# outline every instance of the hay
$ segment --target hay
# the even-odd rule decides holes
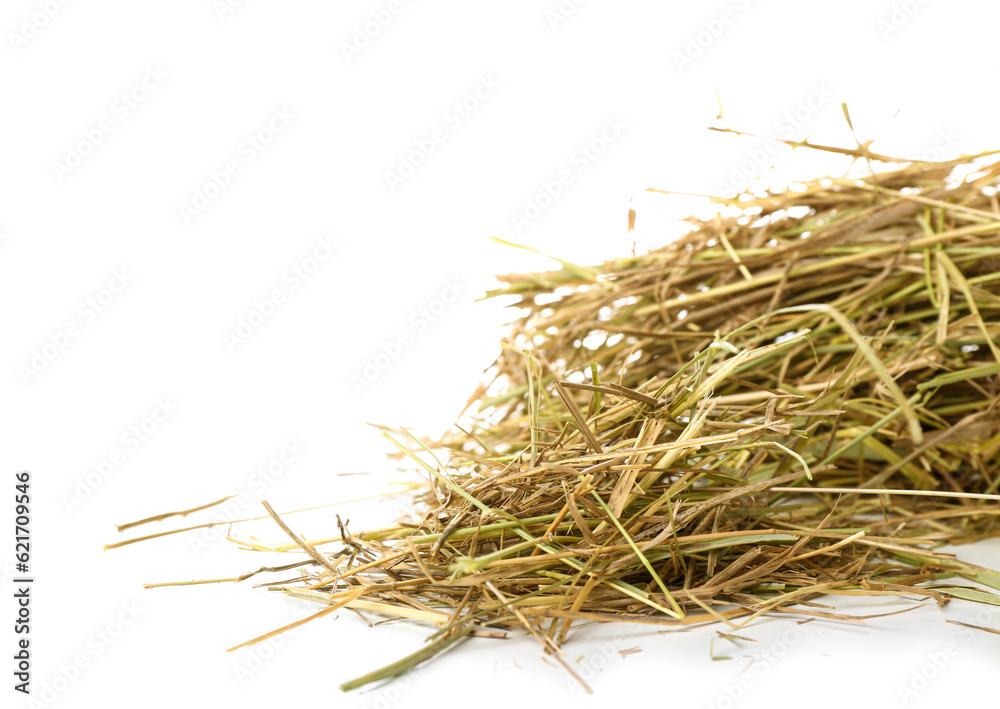
[[[274,588],[327,606],[315,616],[346,607],[437,625],[428,645],[418,653],[350,683],[344,690],[398,674],[469,636],[521,627],[567,668],[558,649],[576,621],[642,622],[676,626],[718,621],[736,629],[767,613],[841,619],[808,603],[821,595],[903,595],[945,603],[952,597],[1000,605],[1000,595],[944,579],[957,577],[1000,590],[1000,573],[965,563],[939,547],[998,535],[1000,500],[1000,208],[996,194],[1000,164],[965,158],[947,163],[899,163],[862,179],[821,178],[780,193],[720,200],[712,218],[691,220],[691,232],[660,250],[587,269],[567,263],[552,273],[505,275],[493,296],[513,296],[521,313],[492,370],[495,378],[473,395],[479,412],[440,442],[421,441],[403,430],[385,435],[427,475],[422,522],[314,541],[300,539],[268,508],[294,541],[275,550],[307,553],[296,582],[283,581]]]

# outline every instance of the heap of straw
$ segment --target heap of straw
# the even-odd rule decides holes
[[[1000,206],[997,195],[1000,165],[966,158],[946,163],[896,163],[863,179],[823,178],[781,193],[717,200],[717,213],[662,249],[588,269],[566,263],[555,272],[503,276],[497,295],[516,295],[521,314],[493,369],[496,379],[475,393],[480,409],[472,423],[433,443],[401,433],[387,436],[427,474],[423,521],[311,543],[300,539],[269,509],[295,542],[279,549],[310,554],[300,578],[275,588],[326,605],[317,616],[346,606],[438,626],[424,650],[344,686],[345,690],[400,673],[466,637],[517,628],[528,630],[562,663],[559,646],[577,621],[644,622],[678,626],[719,621],[738,627],[770,612],[837,618],[807,602],[824,594],[898,594],[944,602],[953,597],[1000,605],[1000,573],[966,563],[939,548],[1000,534],[1000,348]]]

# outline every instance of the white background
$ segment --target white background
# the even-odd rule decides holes
[[[998,639],[943,623],[945,616],[976,621],[976,609],[956,603],[856,625],[769,619],[740,631],[758,643],[714,642],[714,652],[735,659],[712,662],[709,642],[718,627],[671,635],[643,627],[580,630],[565,651],[598,693],[584,698],[530,639],[475,640],[401,682],[345,697],[336,686],[418,648],[428,629],[404,623],[370,627],[347,611],[296,630],[265,651],[224,649],[318,609],[241,584],[143,590],[142,583],[229,577],[274,560],[224,542],[224,528],[103,552],[102,545],[119,540],[113,525],[242,493],[228,519],[262,515],[261,498],[283,511],[382,493],[406,477],[384,460],[388,445],[367,421],[440,432],[448,427],[494,356],[511,312],[480,298],[498,272],[553,269],[551,259],[489,242],[491,234],[584,264],[664,244],[693,200],[644,192],[649,187],[699,194],[724,192],[738,180],[780,181],[845,170],[846,163],[764,143],[768,136],[855,146],[839,104],[847,102],[859,138],[882,153],[933,158],[997,148],[996,31],[1000,8],[989,2],[562,2],[173,2],[9,0],[2,7],[0,173],[0,411],[3,530],[13,530],[13,471],[33,473],[33,675],[36,705],[78,707],[263,706],[310,702],[320,706],[506,706],[518,699],[707,707],[774,707],[808,691],[821,701],[903,706],[905,690],[918,690],[909,707],[968,700],[991,691]],[[337,511],[357,530],[384,525],[405,509],[398,497],[288,517],[306,537],[335,536]],[[12,689],[12,534],[3,543],[3,706],[27,705]],[[891,599],[852,604],[833,598],[831,604],[862,613],[909,607]],[[279,529],[234,525],[233,535],[283,543]],[[998,545],[961,549],[963,559],[996,565]],[[319,238],[338,245],[323,263],[310,262]],[[539,198],[561,173],[569,178],[553,199]],[[234,346],[241,319],[260,324]],[[757,138],[708,131],[709,126],[733,127]],[[638,211],[635,233],[625,232],[629,205]],[[158,531],[187,523],[179,519],[134,530]],[[191,215],[198,191],[214,196]],[[276,288],[285,299],[270,308],[265,302]],[[307,281],[287,275],[316,265]],[[410,156],[430,139],[433,153]]]

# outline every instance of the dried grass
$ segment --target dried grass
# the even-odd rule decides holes
[[[441,441],[425,442],[402,430],[385,435],[426,474],[422,522],[319,540],[294,539],[286,546],[252,548],[306,553],[294,580],[275,583],[274,589],[324,605],[316,617],[343,606],[437,626],[422,652],[343,686],[345,690],[400,673],[471,635],[497,635],[496,629],[525,629],[562,663],[560,645],[578,621],[639,622],[677,626],[720,621],[734,630],[765,614],[850,619],[809,604],[820,595],[895,595],[947,602],[951,597],[1000,605],[1000,595],[945,579],[957,577],[1000,591],[1000,573],[963,562],[938,547],[996,536],[1000,530],[1000,222],[997,188],[1000,164],[965,158],[947,163],[900,163],[863,179],[821,178],[785,192],[721,200],[715,217],[692,221],[690,233],[660,250],[587,268],[567,263],[549,273],[504,275],[494,296],[513,296],[521,313],[492,370],[496,378],[476,392],[477,414]]]

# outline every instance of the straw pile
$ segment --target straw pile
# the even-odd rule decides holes
[[[423,651],[344,686],[345,690],[400,673],[463,638],[515,628],[528,629],[561,663],[559,647],[576,621],[652,622],[675,626],[720,621],[737,627],[770,612],[836,618],[808,602],[825,594],[896,594],[944,602],[953,597],[997,604],[1000,596],[961,583],[964,578],[1000,590],[1000,574],[961,561],[938,547],[1000,534],[1000,348],[1000,207],[996,194],[1000,165],[966,159],[945,163],[900,163],[863,179],[823,178],[782,193],[719,200],[715,217],[692,221],[689,234],[657,251],[588,268],[567,264],[552,273],[503,276],[497,295],[515,295],[521,314],[492,370],[496,378],[473,396],[480,408],[473,420],[439,442],[423,442],[403,432],[385,434],[427,474],[422,522],[309,542],[299,538],[269,509],[295,542],[277,549],[309,553],[307,571],[275,588],[328,605],[320,615],[345,606],[438,625]]]

